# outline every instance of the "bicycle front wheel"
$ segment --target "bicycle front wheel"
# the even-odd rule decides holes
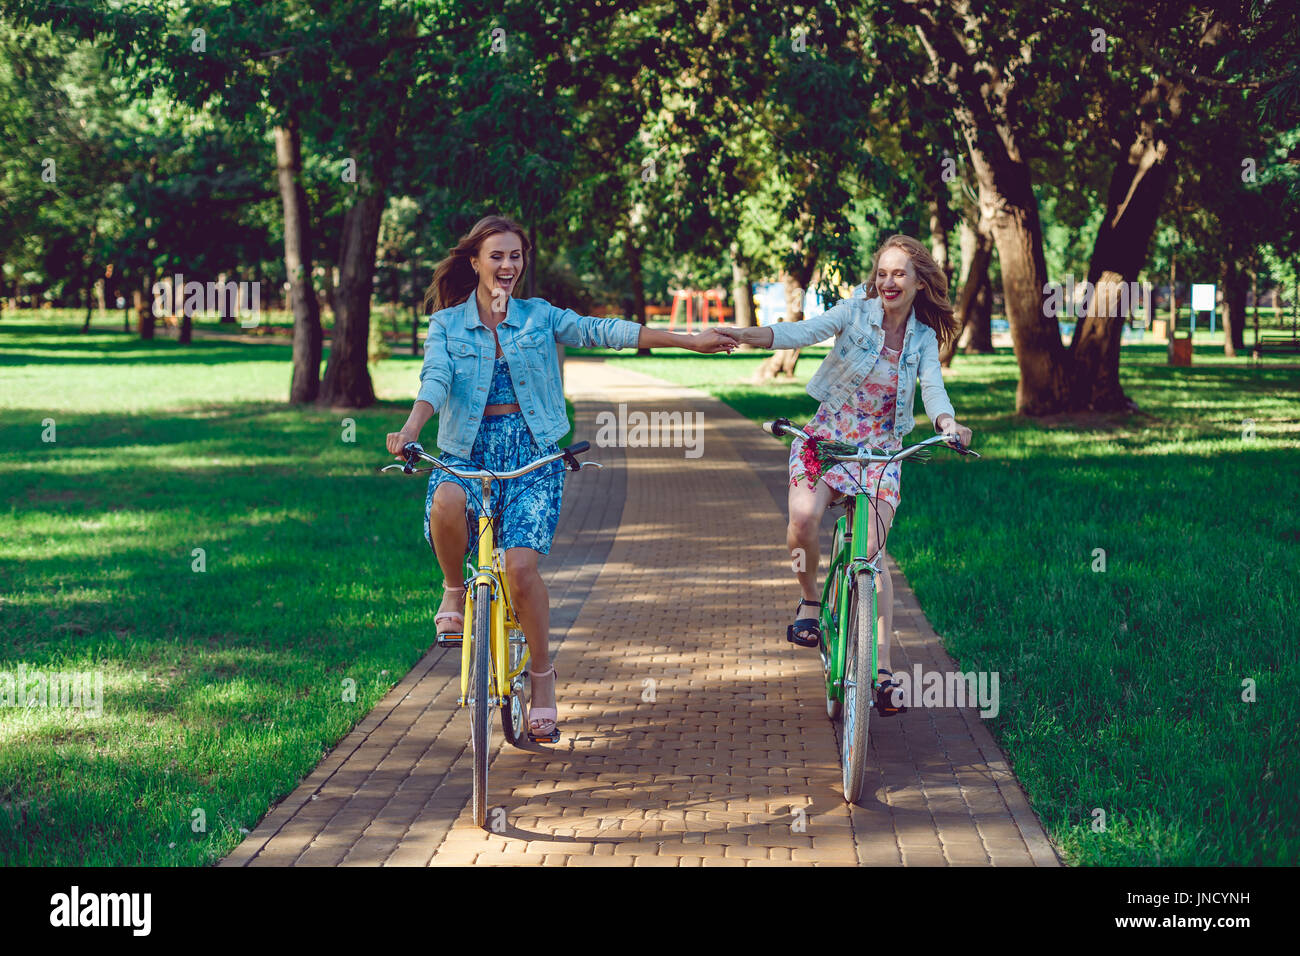
[[[488,790],[488,766],[490,742],[490,722],[489,718],[491,699],[490,675],[491,615],[491,586],[484,582],[477,587],[474,605],[470,691],[471,706],[471,744],[473,759],[472,806],[476,825],[486,828]]]
[[[850,600],[850,613],[846,635],[844,693],[844,707],[841,754],[844,793],[847,803],[858,804],[865,792],[869,720],[874,694],[874,667],[876,604],[874,577],[869,571],[861,571],[856,577]]]

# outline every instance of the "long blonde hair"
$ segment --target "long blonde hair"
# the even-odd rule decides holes
[[[899,248],[909,257],[919,280],[923,285],[916,295],[913,306],[918,320],[932,329],[936,334],[940,348],[960,332],[959,323],[954,314],[955,308],[948,298],[948,281],[946,275],[925,247],[914,238],[899,233],[888,238],[875,254],[869,279],[866,284],[866,299],[875,298],[880,294],[875,285],[880,259],[884,252],[891,247]]]
[[[525,264],[513,288],[522,288],[524,277],[530,264],[530,244],[523,228],[506,216],[490,215],[482,218],[458,242],[435,268],[433,279],[424,296],[425,313],[434,312],[465,302],[473,293],[478,283],[478,277],[471,264],[471,258],[477,256],[484,240],[493,235],[511,231],[520,237]]]

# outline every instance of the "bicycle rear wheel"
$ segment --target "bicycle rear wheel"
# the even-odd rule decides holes
[[[474,605],[472,664],[469,692],[471,703],[471,746],[473,754],[472,808],[476,825],[486,828],[488,789],[488,766],[490,742],[490,654],[491,588],[489,584],[483,583],[477,586]]]
[[[869,719],[874,695],[874,670],[873,665],[875,645],[876,599],[874,577],[868,570],[857,573],[850,599],[850,613],[846,636],[846,650],[841,754],[844,794],[847,802],[857,804],[865,793]]]

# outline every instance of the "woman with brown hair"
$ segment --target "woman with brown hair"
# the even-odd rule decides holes
[[[387,435],[386,448],[396,456],[407,443],[417,441],[426,421],[438,413],[440,458],[454,467],[508,472],[556,451],[556,441],[569,430],[556,345],[608,348],[674,346],[700,352],[731,351],[736,345],[716,330],[692,335],[649,329],[623,319],[586,317],[536,298],[524,300],[512,297],[530,263],[528,238],[522,227],[504,216],[487,216],[474,225],[437,267],[425,302],[432,307],[417,400],[401,429]],[[562,504],[564,469],[558,461],[553,469],[495,483],[493,493],[502,504],[499,545],[505,549],[507,578],[514,609],[528,643],[532,663],[529,732],[534,739],[552,740],[556,734],[555,673],[548,654],[549,596],[538,570],[538,557],[549,552]],[[463,560],[477,526],[479,501],[461,480],[435,468],[430,477],[424,515],[425,538],[434,551],[444,579],[444,595],[434,620],[440,637],[463,631]]]
[[[822,403],[805,431],[819,438],[894,451],[902,449],[902,438],[913,429],[912,405],[918,379],[925,408],[937,432],[955,435],[966,446],[971,442],[971,430],[957,422],[943,383],[937,349],[958,332],[944,272],[916,239],[894,234],[875,253],[871,279],[819,317],[795,323],[781,323],[760,328],[722,330],[738,342],[765,348],[784,349],[805,347],[834,336],[834,346],[808,384],[807,392]],[[820,607],[817,585],[820,520],[831,502],[866,491],[871,497],[869,552],[884,572],[877,576],[880,680],[877,695],[877,712],[888,717],[905,710],[894,699],[888,635],[892,633],[892,582],[883,560],[886,541],[900,498],[901,463],[838,464],[822,473],[813,454],[804,455],[804,439],[796,438],[789,457],[790,480],[787,537],[802,595],[786,638],[799,646],[817,647],[821,636],[817,615],[798,617],[801,606]]]

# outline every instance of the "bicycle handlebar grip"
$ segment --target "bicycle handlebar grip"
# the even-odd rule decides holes
[[[564,452],[569,455],[579,454],[589,450],[591,444],[587,441],[583,441],[574,444],[564,449]]]
[[[408,475],[413,474],[414,465],[419,459],[419,455],[423,450],[421,445],[417,442],[408,442],[402,447],[404,462],[403,473]]]

